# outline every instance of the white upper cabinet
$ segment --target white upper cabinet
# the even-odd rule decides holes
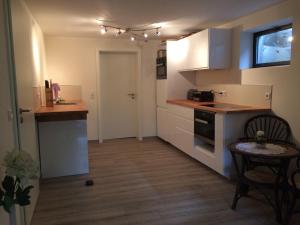
[[[172,45],[168,45],[168,51],[172,61],[176,61],[176,66],[178,71],[187,71],[209,69],[222,69],[229,68],[231,63],[231,31],[227,29],[207,29],[202,31],[180,40],[176,41]]]

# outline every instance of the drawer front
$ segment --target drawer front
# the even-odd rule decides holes
[[[168,104],[168,110],[169,112],[182,117],[189,120],[194,120],[194,109],[186,107],[176,105],[172,104]]]
[[[175,138],[174,145],[179,149],[189,155],[192,156],[194,144],[194,137],[193,133],[187,131],[178,127],[176,127],[175,134]]]
[[[180,116],[175,116],[176,118],[176,127],[180,128],[187,131],[191,133],[194,133],[194,121],[192,120],[187,119]]]

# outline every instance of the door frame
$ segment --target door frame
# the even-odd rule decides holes
[[[98,139],[99,143],[103,143],[103,139],[101,121],[103,120],[101,110],[101,108],[102,102],[100,86],[101,88],[101,79],[100,58],[100,54],[103,53],[134,53],[136,57],[137,61],[137,79],[136,83],[137,93],[137,123],[138,125],[137,136],[136,138],[141,141],[143,140],[143,126],[142,105],[142,99],[143,99],[141,87],[142,87],[142,76],[141,55],[141,50],[139,49],[123,49],[105,48],[101,48],[96,50],[97,80],[96,78],[97,86],[96,84],[97,94],[97,108],[98,114],[97,112],[98,120]]]

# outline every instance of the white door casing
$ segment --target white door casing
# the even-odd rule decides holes
[[[98,130],[99,142],[105,139],[128,137],[136,137],[140,140],[142,140],[142,131],[143,127],[142,120],[142,108],[141,73],[141,53],[139,49],[134,50],[128,49],[99,49],[96,51],[97,69],[98,76],[97,79],[98,115]],[[119,57],[117,61],[110,58],[111,64],[110,72],[116,73],[108,81],[108,86],[103,84],[103,79],[108,78],[104,73],[106,69],[101,67],[101,59],[105,54],[109,58]],[[105,127],[109,127],[109,131],[106,135],[104,131]],[[131,75],[126,79],[127,76],[119,77],[121,74],[126,75],[126,73]],[[112,101],[117,101],[121,102],[121,105],[112,103]],[[135,94],[135,99],[132,99],[130,94]],[[131,69],[127,69],[129,64],[132,64]],[[108,92],[112,94],[106,99]],[[104,104],[109,108],[103,109]],[[110,120],[105,120],[107,116]],[[113,122],[113,118],[118,118]],[[104,85],[104,90],[101,89]]]

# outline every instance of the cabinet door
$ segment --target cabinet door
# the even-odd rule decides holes
[[[186,40],[185,41],[187,42],[186,49],[187,47],[187,52],[185,60],[183,65],[182,70],[190,70],[207,69],[209,66],[209,30],[204,30],[180,41]]]
[[[201,31],[198,36],[196,41],[196,54],[193,55],[193,56],[196,61],[195,63],[198,69],[203,69],[209,68],[209,30],[203,30],[205,31]]]
[[[158,137],[159,137],[164,140],[169,142],[169,136],[170,136],[169,132],[170,128],[169,125],[168,110],[163,108],[159,108],[158,106],[157,111],[157,133]]]

